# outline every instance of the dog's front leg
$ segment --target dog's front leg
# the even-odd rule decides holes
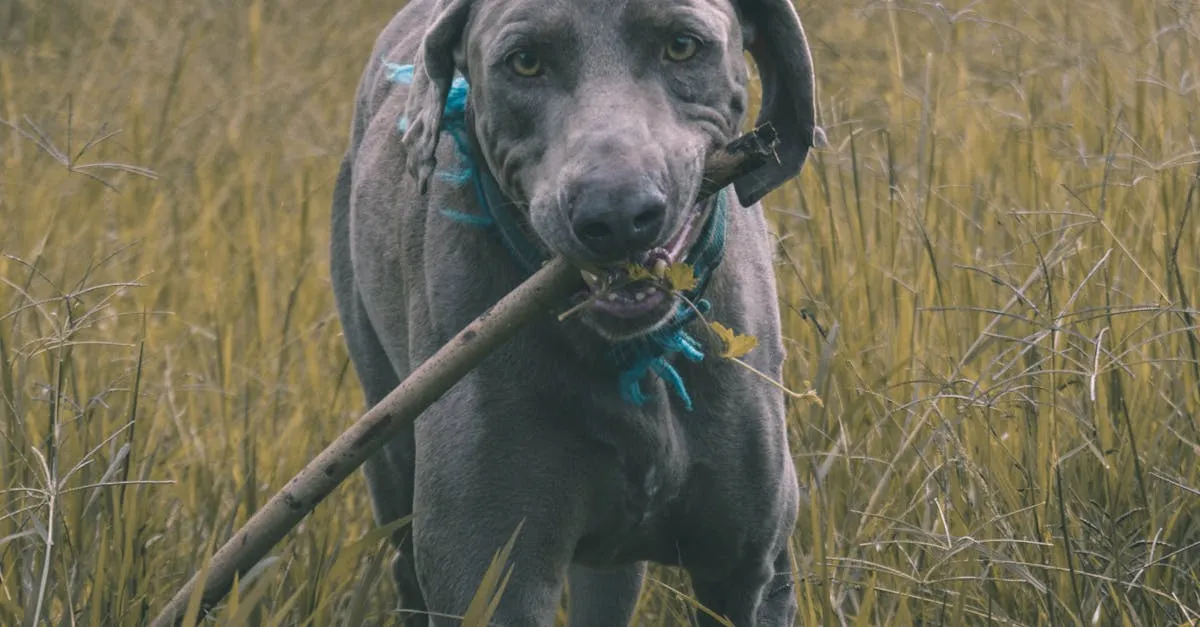
[[[720,581],[692,581],[699,600],[709,610],[730,620],[735,627],[792,627],[797,609],[790,561],[786,549],[776,556],[773,564],[757,564],[733,571],[728,578]],[[701,627],[717,626],[721,624],[706,613],[698,611],[698,622]]]
[[[797,601],[795,593],[795,584],[789,552],[785,549],[779,553],[775,561],[773,577],[768,582],[764,590],[763,597],[758,610],[757,619],[759,625],[770,626],[782,626],[789,627],[794,624],[797,611]]]
[[[461,622],[453,617],[462,616],[478,590],[486,569],[494,556],[516,531],[517,537],[513,550],[503,572],[511,572],[491,624],[507,627],[551,627],[560,604],[570,555],[564,548],[558,529],[542,526],[543,520],[503,516],[510,524],[502,526],[484,518],[494,516],[484,508],[467,515],[441,517],[419,516],[414,524],[417,572],[433,626],[457,626]]]
[[[472,403],[472,379],[417,423],[417,472],[413,527],[417,575],[433,625],[458,625],[460,621],[438,615],[461,616],[470,604],[493,557],[517,533],[516,540],[504,572],[512,571],[491,624],[507,627],[550,627],[560,606],[565,578],[581,530],[586,467],[579,463],[580,457],[552,418],[488,396],[492,403]]]
[[[736,627],[756,627],[768,624],[759,621],[759,608],[763,601],[774,573],[769,564],[751,564],[733,571],[727,578],[720,580],[700,580],[693,578],[693,585],[698,601],[710,612],[727,619]],[[707,612],[699,611],[697,615],[699,627],[716,627],[723,624],[716,620]],[[781,627],[773,623],[769,627]]]
[[[505,627],[550,627],[561,602],[567,567],[570,557],[555,526],[545,527],[543,518],[530,516],[522,520],[516,511],[491,519],[497,512],[489,508],[488,499],[476,494],[483,508],[442,516],[423,515],[418,508],[414,522],[417,575],[425,598],[431,626],[456,626],[478,591],[486,570],[494,556],[516,532],[517,537],[510,557],[502,573],[511,571],[496,612],[489,624]],[[503,497],[493,493],[493,499]]]

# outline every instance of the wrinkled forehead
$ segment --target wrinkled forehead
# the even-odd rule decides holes
[[[467,27],[469,46],[482,48],[501,47],[515,39],[530,38],[542,39],[548,44],[560,41],[581,45],[596,41],[611,41],[622,36],[635,36],[651,29],[679,29],[720,40],[740,32],[737,15],[731,0],[485,0],[476,3]]]

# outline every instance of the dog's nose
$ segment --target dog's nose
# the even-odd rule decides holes
[[[656,190],[641,190],[625,194],[600,194],[598,198],[591,199],[576,206],[572,223],[574,234],[590,251],[606,260],[615,260],[632,253],[643,251],[654,245],[662,231],[666,215],[666,197]]]

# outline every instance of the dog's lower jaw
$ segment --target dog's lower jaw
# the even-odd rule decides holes
[[[609,342],[620,342],[632,340],[652,333],[664,327],[674,316],[679,300],[678,296],[668,293],[660,308],[664,311],[655,318],[649,318],[647,322],[628,329],[615,329],[613,324],[604,322],[608,320],[613,322],[616,318],[589,309],[582,315],[582,320],[587,327],[595,332],[603,339]],[[627,323],[630,321],[621,321]]]

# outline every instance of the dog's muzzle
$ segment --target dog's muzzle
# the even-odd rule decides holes
[[[625,339],[652,331],[670,319],[675,312],[682,294],[665,277],[667,269],[686,261],[697,242],[705,224],[712,216],[712,202],[703,202],[693,207],[683,225],[663,246],[650,249],[635,255],[625,263],[590,267],[580,271],[587,288],[576,295],[577,302],[586,302],[588,321],[603,335],[611,339]]]

